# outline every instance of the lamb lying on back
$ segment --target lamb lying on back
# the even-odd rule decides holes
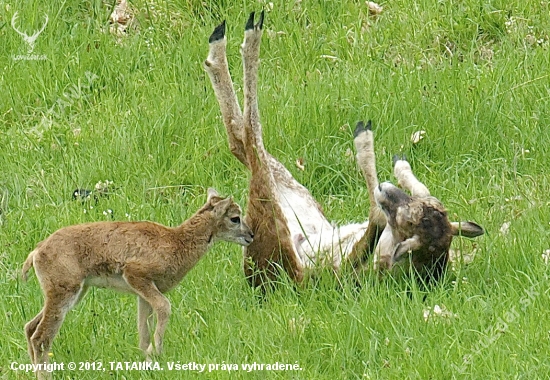
[[[67,312],[81,300],[90,286],[111,288],[136,294],[138,298],[138,324],[140,347],[149,359],[151,354],[161,354],[163,336],[170,314],[170,301],[162,294],[175,287],[216,241],[222,240],[248,246],[253,240],[254,234],[241,218],[241,208],[230,198],[221,198],[214,189],[209,189],[207,202],[194,215],[179,226],[171,228],[152,222],[100,222],[75,225],[60,229],[43,241],[30,253],[23,266],[23,279],[26,279],[28,271],[33,265],[45,297],[45,304],[41,312],[25,325],[29,354],[33,364],[48,362],[48,352]],[[147,322],[154,310],[157,320],[153,347]],[[50,375],[42,371],[37,378]]]

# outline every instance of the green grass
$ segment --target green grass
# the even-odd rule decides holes
[[[382,16],[370,19],[364,1],[274,1],[272,8],[265,1],[134,1],[140,30],[119,41],[107,32],[109,7],[98,0],[68,0],[47,5],[38,1],[0,3],[0,218],[0,379],[26,379],[32,376],[10,370],[11,362],[29,363],[22,326],[40,310],[43,300],[34,274],[26,284],[18,277],[23,260],[38,242],[63,225],[107,219],[103,212],[110,208],[118,220],[150,220],[174,226],[192,214],[205,200],[205,188],[212,186],[246,204],[248,174],[229,151],[218,107],[202,65],[208,51],[208,35],[223,18],[228,22],[228,58],[240,98],[242,81],[239,48],[248,11],[268,9],[262,46],[259,94],[266,146],[316,196],[332,221],[343,222],[362,221],[368,216],[368,191],[353,159],[352,130],[357,120],[373,118],[380,179],[391,179],[391,155],[402,151],[408,156],[418,176],[446,205],[453,219],[474,220],[486,228],[486,236],[476,239],[478,253],[473,263],[448,276],[439,287],[426,294],[401,281],[379,281],[367,274],[360,289],[345,272],[337,279],[329,273],[295,291],[285,278],[278,290],[262,301],[243,279],[240,248],[222,243],[213,249],[169,296],[173,306],[161,364],[171,361],[210,363],[299,363],[301,372],[214,372],[192,376],[197,378],[396,379],[456,379],[549,378],[550,370],[549,269],[540,256],[550,247],[550,179],[547,168],[550,154],[550,57],[549,48],[550,6],[547,1],[453,1],[399,0],[385,3]],[[96,289],[69,314],[53,346],[53,360],[63,362],[102,361],[108,368],[98,378],[133,379],[165,379],[183,375],[173,372],[111,371],[108,362],[139,361],[135,297]],[[14,56],[27,54],[27,44],[9,25],[16,10],[20,28],[30,34],[49,15],[49,25],[37,39],[33,54],[47,56],[43,61],[13,60]],[[104,180],[114,181],[114,193],[95,204],[72,201],[74,188],[90,188]],[[96,379],[95,372],[64,371],[55,373],[57,379]],[[423,319],[423,312],[438,304],[457,316]],[[409,137],[416,130],[426,130],[426,138],[414,146]],[[472,241],[456,239],[454,246],[468,251],[474,248]],[[299,156],[305,159],[305,171],[298,170],[294,163]],[[507,235],[499,231],[505,222],[511,223]]]

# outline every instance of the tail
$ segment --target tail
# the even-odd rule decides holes
[[[25,281],[27,281],[27,273],[32,266],[33,268],[33,265],[34,257],[38,250],[38,248],[34,250],[28,255],[28,256],[23,265],[22,272],[22,279]]]

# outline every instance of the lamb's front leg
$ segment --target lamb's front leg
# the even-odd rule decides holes
[[[169,300],[160,292],[156,286],[140,269],[136,269],[135,265],[127,265],[123,274],[123,278],[136,294],[150,306],[148,308],[145,303],[140,303],[138,307],[138,328],[144,327],[146,314],[149,314],[149,308],[153,310],[156,316],[157,322],[154,334],[154,346],[150,343],[145,352],[146,360],[150,361],[152,355],[158,355],[162,352],[163,342],[163,336],[167,326],[171,312],[171,306]],[[140,330],[140,345],[145,343],[145,337]]]
[[[394,167],[394,174],[398,181],[399,186],[409,191],[413,196],[424,197],[430,196],[430,192],[427,187],[418,180],[413,173],[411,167],[406,158],[396,155],[393,157]]]
[[[354,132],[354,144],[356,148],[356,157],[358,165],[362,172],[366,181],[369,194],[370,207],[371,211],[378,208],[374,195],[374,190],[379,184],[376,167],[376,162],[374,148],[374,140],[371,121],[369,120],[365,126],[364,121],[359,121]],[[385,218],[381,224],[385,226]]]
[[[375,249],[377,243],[386,225],[386,217],[376,202],[374,194],[375,189],[379,184],[376,168],[376,164],[374,148],[374,138],[370,119],[366,124],[362,121],[358,122],[354,134],[354,142],[357,154],[356,159],[366,181],[369,194],[370,209],[369,210],[369,221],[367,229],[364,235],[355,245],[350,255],[350,259],[355,266],[365,264],[366,260]]]
[[[204,67],[210,78],[216,97],[218,101],[228,136],[230,149],[234,156],[242,163],[248,167],[243,142],[243,116],[237,98],[229,71],[226,55],[225,21],[216,27],[209,39],[209,53],[207,58],[204,63]]]

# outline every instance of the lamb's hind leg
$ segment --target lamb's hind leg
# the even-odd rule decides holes
[[[277,277],[281,266],[295,282],[301,282],[303,278],[303,264],[296,250],[289,228],[288,220],[283,211],[280,201],[281,194],[279,185],[286,185],[294,195],[301,198],[311,204],[315,203],[308,191],[296,181],[284,166],[269,154],[263,145],[262,130],[259,113],[257,91],[260,46],[264,16],[264,11],[260,14],[258,22],[254,23],[254,11],[250,16],[245,26],[244,41],[241,47],[244,75],[244,141],[249,167],[252,173],[249,189],[249,200],[247,210],[247,218],[255,234],[255,240],[245,251],[245,273],[253,285],[263,286]],[[299,236],[294,238],[300,240]]]
[[[30,321],[25,325],[25,331],[27,340],[29,357],[30,357],[32,363],[34,364],[35,353],[34,348],[31,341],[31,338],[36,330],[39,323],[41,322],[43,314],[43,310],[42,310]]]
[[[424,197],[430,196],[430,192],[427,187],[418,180],[413,173],[410,165],[405,157],[401,157],[395,154],[393,158],[394,168],[394,174],[398,181],[399,186],[409,191],[413,196]]]
[[[243,62],[244,78],[244,116],[245,146],[252,147],[256,150],[253,154],[261,154],[266,150],[263,146],[262,130],[259,113],[257,91],[260,46],[264,16],[264,12],[262,10],[258,22],[254,25],[254,20],[255,12],[251,13],[249,18],[245,27],[245,35],[241,50]]]
[[[232,80],[229,72],[226,52],[225,21],[216,27],[209,39],[209,53],[207,58],[204,63],[204,67],[209,76],[218,102],[220,107],[224,123],[228,136],[230,149],[234,156],[243,164],[248,167],[243,142],[243,117],[235,92]]]
[[[140,296],[138,296],[138,322],[139,344],[140,348],[143,352],[147,352],[147,348],[148,349],[151,342],[150,332],[149,325],[149,321],[153,311],[151,305]]]
[[[48,353],[51,347],[52,343],[60,328],[67,312],[75,305],[83,288],[79,285],[68,284],[57,284],[56,289],[45,289],[46,300],[43,310],[32,320],[25,326],[27,334],[32,333],[28,338],[29,342],[29,354],[34,355],[31,359],[33,364],[48,363]],[[36,376],[40,379],[51,378],[50,373],[43,371],[38,371]]]

